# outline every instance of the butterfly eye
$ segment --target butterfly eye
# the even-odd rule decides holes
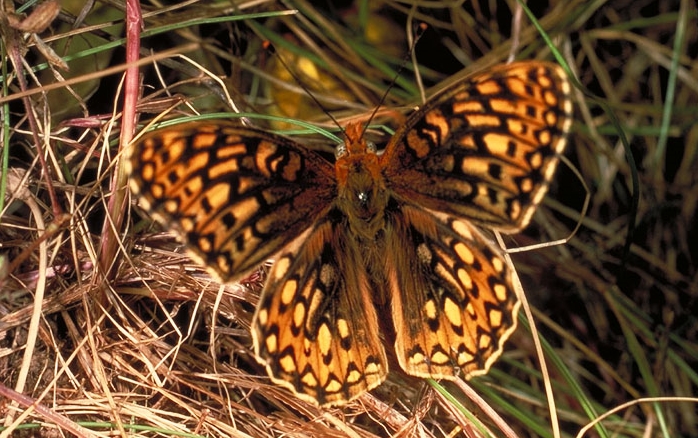
[[[366,143],[366,151],[374,154],[377,152],[377,148],[375,144],[375,143],[368,141]]]
[[[335,150],[335,158],[338,159],[346,155],[347,153],[347,149],[345,144],[343,143],[339,143],[341,144],[338,144]]]

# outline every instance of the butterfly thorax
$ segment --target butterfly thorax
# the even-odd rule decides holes
[[[336,204],[345,216],[349,224],[350,229],[356,237],[369,241],[374,241],[379,232],[384,228],[384,213],[388,200],[388,196],[379,158],[373,146],[369,146],[362,137],[362,130],[359,124],[347,126],[345,143],[337,153],[337,161],[335,165],[338,189]]]

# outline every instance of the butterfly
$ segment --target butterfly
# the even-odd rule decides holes
[[[251,329],[255,355],[265,365],[271,380],[293,391],[298,397],[322,406],[341,405],[382,384],[389,370],[384,341],[391,339],[399,367],[410,376],[443,379],[467,378],[487,372],[515,328],[519,303],[513,288],[511,271],[502,253],[479,228],[515,233],[526,227],[547,190],[565,146],[572,119],[571,88],[563,70],[553,63],[525,60],[484,70],[444,90],[414,112],[390,139],[382,154],[363,138],[363,126],[349,123],[334,165],[294,140],[258,129],[221,122],[197,122],[154,131],[132,146],[127,162],[131,189],[148,213],[183,239],[192,257],[225,283],[239,279],[269,258],[275,259],[257,306]]]

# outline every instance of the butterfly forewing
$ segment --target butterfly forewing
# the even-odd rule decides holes
[[[379,385],[385,378],[387,371],[385,353],[378,336],[378,323],[367,274],[355,244],[345,241],[349,235],[343,224],[325,220],[302,235],[280,253],[271,271],[255,315],[252,331],[256,354],[266,365],[269,373],[274,381],[291,389],[299,396],[322,405],[343,403]]]
[[[397,335],[395,348],[400,365],[409,374],[422,377],[453,379],[462,372],[466,378],[487,372],[491,363],[501,354],[504,343],[515,328],[519,302],[511,286],[511,273],[501,253],[468,222],[408,204],[392,219],[386,234],[387,246],[387,267],[395,330]]]
[[[193,123],[150,134],[133,147],[129,161],[131,165],[131,187],[145,207],[166,226],[175,230],[186,242],[194,257],[225,281],[236,278],[260,264],[310,226],[317,217],[336,197],[334,170],[328,162],[286,138],[256,130],[234,126]]]
[[[550,63],[530,61],[500,66],[474,76],[436,96],[408,118],[406,124],[393,136],[382,158],[386,177],[391,183],[391,188],[405,199],[412,200],[425,207],[451,214],[497,230],[513,232],[525,227],[544,194],[565,145],[565,137],[571,123],[570,87],[560,67]]]

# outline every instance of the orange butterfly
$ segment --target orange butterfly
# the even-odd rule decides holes
[[[388,372],[382,330],[394,330],[396,359],[405,372],[418,377],[454,379],[461,371],[466,378],[487,372],[515,327],[519,303],[512,287],[511,273],[500,251],[476,228],[480,226],[511,234],[525,227],[546,192],[564,147],[572,118],[571,88],[560,66],[531,60],[491,68],[445,90],[414,112],[392,138],[381,156],[363,140],[361,125],[348,125],[334,166],[296,142],[264,131],[221,123],[193,123],[153,132],[133,147],[128,161],[132,190],[156,219],[179,234],[195,259],[223,281],[236,280],[270,257],[275,259],[251,326],[255,352],[273,381],[291,389],[299,397],[320,405],[340,405],[381,384]],[[379,321],[379,309],[390,309],[393,322]]]

